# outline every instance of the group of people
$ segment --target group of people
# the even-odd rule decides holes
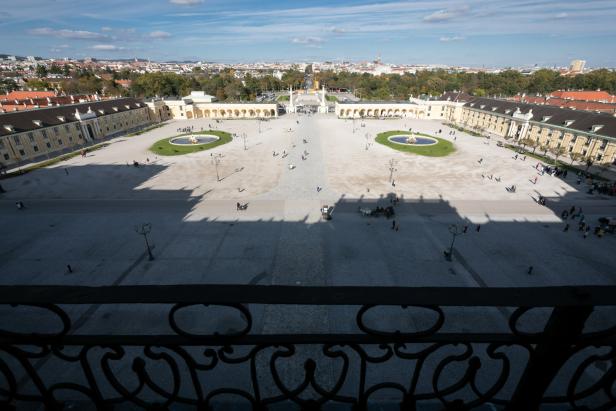
[[[544,165],[539,162],[535,167],[536,170],[539,171],[540,175],[542,175],[547,174],[552,176],[566,178],[568,173],[567,169],[560,168],[555,166],[550,166]]]
[[[585,240],[592,230],[594,233],[598,238],[601,238],[609,227],[607,221],[604,225],[600,224],[592,229],[590,225],[586,222],[584,214],[582,213],[582,209],[580,206],[577,210],[575,206],[573,206],[568,210],[566,209],[561,212],[561,219],[567,222],[566,223],[562,231],[566,232],[570,230],[569,229],[574,220],[579,219],[577,224],[579,233],[581,231]]]
[[[186,126],[188,127],[178,128],[177,131],[179,133],[189,133],[194,131],[194,126]]]

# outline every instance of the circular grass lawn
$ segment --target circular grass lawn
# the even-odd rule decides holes
[[[168,138],[162,139],[156,142],[150,147],[150,151],[156,154],[166,156],[173,156],[205,151],[232,141],[232,134],[223,131],[211,130],[204,130],[204,131],[182,134]],[[209,134],[217,136],[219,139],[213,142],[205,144],[183,145],[171,144],[171,140],[178,137],[195,135],[196,136],[204,135],[205,134]]]
[[[454,145],[450,141],[426,134],[420,133],[412,133],[408,131],[398,131],[394,130],[380,133],[376,136],[375,141],[398,151],[407,152],[425,156],[436,157],[447,156],[455,151]],[[390,142],[389,137],[397,135],[412,135],[428,137],[437,140],[437,144],[429,145],[407,145]]]

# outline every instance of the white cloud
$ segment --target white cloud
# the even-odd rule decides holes
[[[462,7],[449,9],[444,9],[434,12],[429,15],[424,17],[423,20],[425,22],[441,22],[451,20],[467,13],[469,9],[467,5]]]
[[[102,27],[101,26],[101,31],[108,32],[114,30],[110,27],[106,26]]]
[[[28,30],[30,34],[42,36],[49,36],[61,38],[72,39],[105,39],[109,36],[103,34],[94,32],[79,30],[75,30],[63,29],[59,30],[48,28],[35,28],[37,29]]]
[[[196,5],[204,2],[202,1],[204,0],[170,0],[168,1],[172,4],[181,5]]]
[[[93,50],[102,51],[119,51],[126,50],[124,49],[126,48],[115,45],[109,44],[98,44],[91,47],[89,47]]]
[[[308,36],[304,37],[296,37],[292,39],[292,43],[297,44],[301,44],[310,47],[320,47],[324,40],[319,37]]]
[[[167,38],[171,37],[171,34],[169,32],[161,31],[151,31],[148,36],[153,39],[160,39]]]
[[[459,36],[443,36],[438,39],[442,42],[447,42],[460,41],[465,40],[465,37]]]
[[[555,17],[558,19],[563,19],[568,17],[569,16],[568,13],[564,12],[560,12],[562,13],[558,13]]]

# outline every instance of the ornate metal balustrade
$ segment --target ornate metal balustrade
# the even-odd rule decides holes
[[[481,288],[305,287],[230,285],[188,285],[184,286],[124,286],[118,287],[0,286],[0,409],[19,409],[33,403],[51,410],[79,403],[78,409],[224,409],[231,404],[237,409],[325,409],[368,409],[375,405],[407,410],[432,409],[457,410],[484,409],[527,410],[549,409],[616,410],[616,287]],[[311,319],[330,324],[325,330],[303,328]]]

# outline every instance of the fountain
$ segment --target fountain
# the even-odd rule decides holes
[[[210,134],[191,134],[193,135],[175,137],[170,139],[169,142],[174,145],[200,145],[209,144],[219,140],[218,136]]]
[[[387,138],[389,141],[397,144],[406,145],[415,145],[420,146],[418,145],[424,146],[433,145],[438,143],[437,139],[430,137],[412,135],[408,135],[404,134],[405,135],[393,135]]]

